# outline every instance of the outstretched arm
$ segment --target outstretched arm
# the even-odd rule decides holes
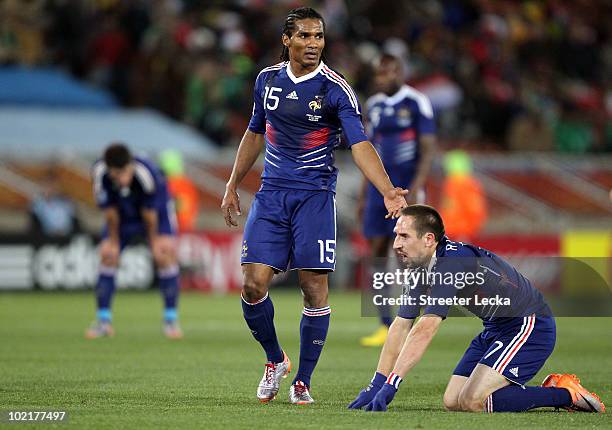
[[[414,320],[396,317],[390,327],[387,338],[383,346],[376,371],[384,375],[388,376],[394,368],[408,336]]]
[[[436,315],[429,314],[422,316],[410,331],[393,369],[393,373],[403,378],[421,359],[437,331],[442,320],[442,318]]]
[[[358,167],[364,175],[377,189],[383,196],[388,213],[387,217],[391,217],[396,218],[400,216],[400,212],[407,204],[404,196],[408,194],[408,190],[404,190],[400,188],[395,188],[391,182],[377,152],[369,141],[362,141],[351,146],[353,158]]]
[[[232,215],[234,211],[237,215],[241,215],[241,211],[237,189],[240,183],[256,161],[264,145],[264,139],[263,135],[247,130],[244,135],[239,146],[231,175],[226,185],[226,190],[221,207],[226,223],[229,227],[239,225],[233,220]]]
[[[365,407],[365,411],[386,411],[389,404],[393,399],[403,378],[420,360],[437,331],[442,318],[436,315],[427,314],[421,317],[417,323],[412,327],[397,359],[392,372],[389,375],[386,382],[378,391],[374,397]]]
[[[406,339],[414,320],[396,317],[389,330],[388,335],[382,350],[376,372],[368,387],[359,392],[356,398],[348,406],[349,409],[360,409],[370,403],[382,387],[395,365],[398,356]]]

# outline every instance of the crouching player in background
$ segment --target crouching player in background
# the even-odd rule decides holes
[[[443,220],[435,209],[424,205],[413,205],[404,209],[395,229],[394,249],[408,268],[426,273],[439,273],[445,275],[417,279],[404,294],[404,298],[412,297],[414,301],[402,301],[397,317],[392,324],[381,354],[376,373],[369,386],[361,392],[348,408],[372,411],[385,411],[408,373],[420,360],[449,310],[448,301],[456,301],[484,321],[484,330],[474,338],[453,372],[443,397],[445,409],[453,411],[519,412],[541,407],[553,407],[586,412],[605,412],[605,406],[596,395],[586,390],[575,375],[563,374],[549,374],[541,386],[525,386],[542,367],[554,348],[556,337],[555,319],[540,292],[512,266],[494,254],[479,247],[449,240],[444,234]],[[469,273],[473,273],[471,285],[442,281],[449,278],[467,280]],[[426,299],[425,308],[420,319],[413,325],[414,320],[420,315],[422,298]]]
[[[105,225],[99,250],[100,254],[99,276],[95,291],[97,302],[97,320],[86,332],[87,339],[113,335],[111,307],[112,298],[115,291],[115,277],[119,264],[120,253],[132,240],[139,238],[146,238],[150,247],[156,267],[160,288],[164,301],[164,333],[169,338],[181,338],[182,334],[177,317],[177,304],[179,289],[179,268],[177,262],[175,239],[176,229],[176,216],[173,203],[169,196],[165,178],[157,166],[145,159],[132,156],[128,148],[119,142],[111,145],[105,150],[103,158],[95,163],[92,170],[92,176],[95,199],[99,207],[104,211]]]

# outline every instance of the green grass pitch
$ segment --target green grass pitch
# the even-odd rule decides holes
[[[161,300],[155,292],[120,292],[115,299],[115,338],[85,341],[83,334],[93,315],[93,293],[0,293],[0,410],[67,410],[70,421],[52,427],[85,429],[194,428],[338,429],[385,428],[393,429],[520,428],[612,428],[610,414],[603,415],[556,412],[551,409],[519,414],[473,414],[444,412],[442,405],[442,394],[451,372],[471,339],[482,327],[476,318],[448,318],[422,361],[406,379],[387,413],[375,414],[347,410],[346,406],[372,377],[379,351],[358,346],[358,338],[376,327],[376,319],[360,317],[360,298],[358,294],[331,293],[332,316],[330,333],[320,363],[314,374],[312,392],[317,404],[309,406],[293,406],[286,401],[290,379],[284,382],[277,400],[268,405],[260,405],[254,395],[262,372],[265,356],[252,338],[243,320],[238,296],[183,294],[181,301],[181,318],[186,337],[179,341],[166,340],[161,333]],[[532,383],[539,383],[548,372],[559,371],[578,374],[586,386],[612,405],[612,320],[602,318],[558,319],[558,336],[556,350]],[[302,306],[299,291],[273,292],[277,329],[282,345],[297,366],[299,351],[299,321]],[[39,425],[3,424],[8,428],[43,428]]]

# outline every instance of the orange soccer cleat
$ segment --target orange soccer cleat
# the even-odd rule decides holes
[[[556,374],[551,374],[547,375],[541,385],[543,387],[556,387],[559,379],[562,375],[563,374],[559,374],[555,373]]]
[[[595,393],[591,393],[580,384],[580,380],[575,374],[549,374],[544,380],[542,384],[543,387],[551,387],[564,388],[568,390],[572,399],[572,406],[565,408],[571,411],[596,412],[601,413],[605,413],[605,405]]]

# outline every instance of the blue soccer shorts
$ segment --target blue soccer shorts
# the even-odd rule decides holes
[[[158,234],[163,235],[177,235],[177,223],[175,207],[173,200],[169,200],[165,205],[161,205],[157,210],[158,220]],[[121,222],[120,219],[119,229],[120,249],[122,250],[128,245],[136,239],[141,238],[146,238],[147,234],[144,222]],[[108,229],[105,225],[102,235],[102,240],[108,238]]]
[[[336,262],[336,210],[334,193],[325,191],[287,190],[260,190],[255,196],[246,222],[242,246],[241,264],[258,263],[269,266],[278,271],[305,269],[334,271]]]
[[[554,349],[556,338],[556,327],[554,317],[541,317],[533,315],[528,317],[502,318],[502,322],[493,327],[487,328],[474,338],[452,374],[469,377],[478,363],[489,366],[510,381],[520,385],[524,385],[533,378],[542,367]]]

